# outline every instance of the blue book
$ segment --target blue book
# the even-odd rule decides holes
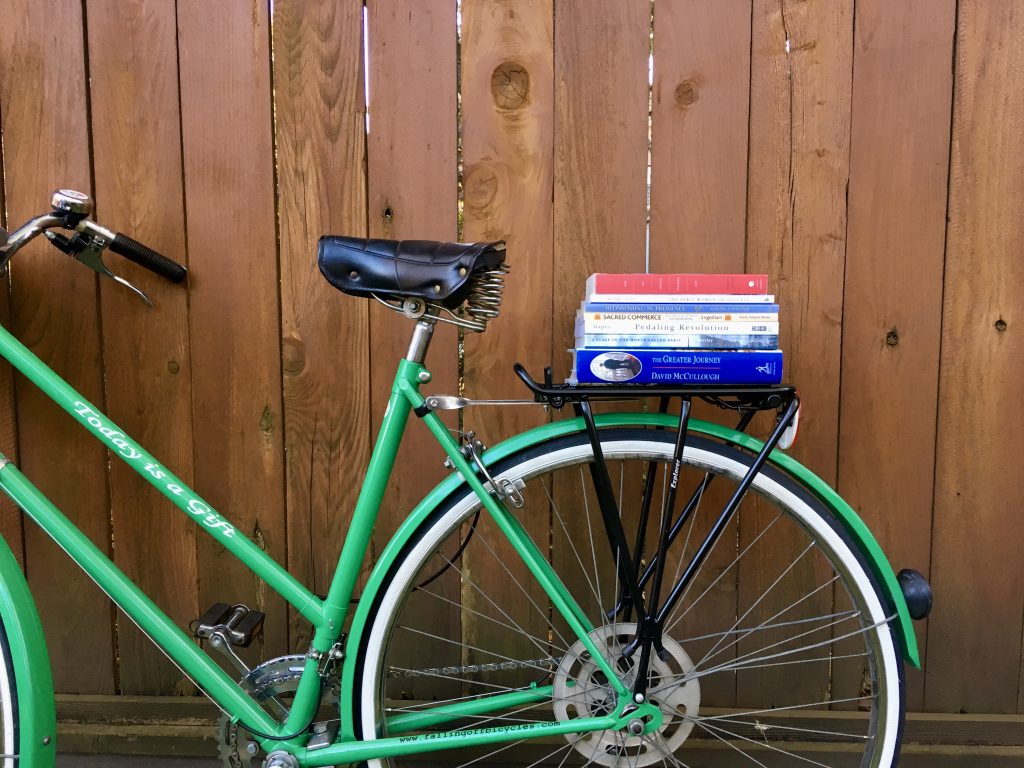
[[[574,349],[574,369],[568,380],[569,384],[598,383],[632,383],[686,385],[769,385],[781,382],[783,373],[782,351],[778,350],[673,350],[636,348],[627,351],[622,349]]]
[[[584,302],[582,308],[584,312],[621,313],[679,313],[724,314],[734,313],[749,314],[779,314],[779,304],[743,303],[710,304],[706,303],[662,303],[658,302],[614,303]]]

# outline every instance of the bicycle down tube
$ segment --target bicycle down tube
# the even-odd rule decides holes
[[[360,568],[410,412],[425,402],[419,391],[423,364],[404,359],[400,362],[388,404],[336,570],[325,601],[318,598],[81,395],[1,326],[0,355],[172,502],[301,613],[314,627],[312,645],[287,721],[278,724],[81,531],[7,459],[0,460],[0,487],[33,519],[168,656],[206,694],[232,718],[276,738],[259,739],[268,750],[287,744],[308,765],[326,765],[389,755],[504,741],[512,736],[500,729],[464,730],[449,738],[393,737],[367,743],[341,742],[304,754],[303,737],[287,742],[279,738],[302,728],[319,707],[318,655],[328,654],[340,638]],[[562,615],[623,699],[630,694],[588,635],[593,629],[584,613],[516,519],[485,487],[436,413],[426,412],[421,416],[455,468],[479,498]],[[621,712],[602,717],[577,719],[570,723],[539,724],[515,733],[518,739],[620,727]],[[463,712],[438,707],[436,723],[453,719]],[[472,705],[480,712],[486,707],[487,698]],[[543,687],[525,695],[543,698]],[[494,709],[508,704],[495,696]]]

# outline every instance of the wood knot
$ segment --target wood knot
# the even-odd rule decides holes
[[[899,336],[898,332],[896,328],[892,328],[886,333],[885,342],[887,346],[894,347],[899,344]]]
[[[273,414],[270,409],[269,405],[266,405],[260,419],[259,426],[260,431],[269,436],[273,430],[274,424]]]
[[[282,354],[283,372],[286,377],[291,377],[298,376],[304,369],[306,360],[305,355],[304,344],[301,339],[293,336],[282,339]]]
[[[674,94],[677,107],[681,109],[686,109],[695,103],[698,99],[698,91],[697,82],[693,79],[685,79],[676,86]]]
[[[172,360],[168,362],[167,367],[168,371],[172,374],[177,374],[180,370],[180,364],[176,361]]]
[[[491,90],[494,103],[498,109],[507,110],[520,109],[530,102],[530,76],[524,66],[514,61],[506,61],[495,68],[492,73],[491,80]]]
[[[498,175],[495,168],[487,163],[480,163],[466,168],[464,185],[465,195],[465,208],[478,217],[485,217],[489,215],[498,195],[499,185]]]
[[[997,332],[1002,333],[1006,331],[1007,327],[1006,321],[1001,318],[994,322],[994,327]]]

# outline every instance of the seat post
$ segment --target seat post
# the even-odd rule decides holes
[[[424,362],[432,336],[434,326],[434,322],[421,319],[415,325],[406,358],[409,361],[420,364]]]

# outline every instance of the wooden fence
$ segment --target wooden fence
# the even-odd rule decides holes
[[[4,325],[315,590],[325,589],[409,325],[382,308],[335,293],[314,268],[315,242],[322,233],[437,239],[506,239],[513,269],[502,316],[483,336],[468,335],[461,359],[455,333],[442,332],[431,354],[432,391],[489,396],[521,396],[509,366],[567,368],[573,313],[591,271],[765,271],[781,301],[788,379],[799,385],[805,407],[797,456],[837,488],[869,522],[895,566],[914,566],[929,576],[937,598],[932,618],[918,627],[926,671],[909,673],[910,709],[929,712],[1024,713],[1024,570],[1021,547],[1024,344],[1024,227],[1024,5],[1012,0],[492,0],[224,0],[4,0],[0,53],[4,225],[11,227],[46,208],[50,191],[62,185],[94,192],[99,220],[189,264],[188,291],[117,265],[155,299],[155,310],[40,243],[18,256],[0,297]],[[5,366],[0,375],[2,448],[183,625],[216,600],[249,600],[268,612],[263,654],[302,646],[305,630],[189,521]],[[7,506],[2,527],[23,563],[44,618],[59,691],[94,693],[186,693],[193,690],[40,532]],[[375,548],[443,470],[416,424],[404,454],[416,467],[394,481]],[[531,418],[510,410],[477,427],[488,441],[530,425]]]

